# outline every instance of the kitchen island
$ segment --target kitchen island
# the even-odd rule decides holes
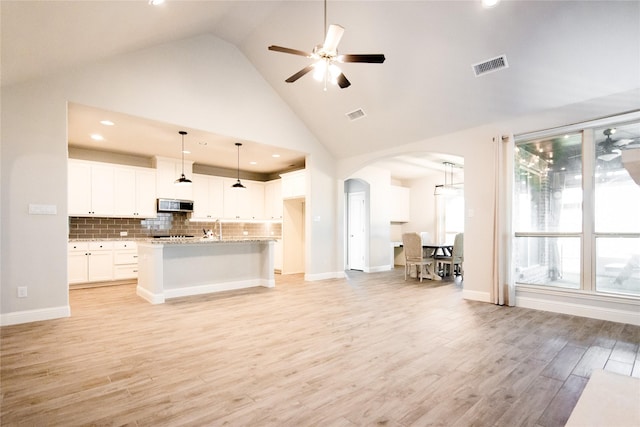
[[[204,239],[176,239],[142,242],[138,243],[138,276],[137,295],[154,304],[164,303],[166,299],[260,286],[265,287],[275,287],[274,272],[273,239],[231,239],[219,240],[202,238]]]

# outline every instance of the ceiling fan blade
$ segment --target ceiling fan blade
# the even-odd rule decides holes
[[[337,83],[340,88],[346,88],[350,86],[351,84],[348,79],[347,79],[343,73],[341,73],[337,78]]]
[[[285,53],[297,55],[311,58],[312,54],[310,53],[294,49],[279,46],[273,45],[272,45],[267,48],[270,50]]]
[[[294,82],[315,68],[314,67],[313,65],[310,65],[301,70],[294,74],[292,76],[285,80],[288,83],[292,83]]]
[[[328,29],[325,40],[323,46],[323,50],[328,53],[336,52],[339,43],[344,33],[344,29],[341,25],[331,24]]]
[[[384,54],[346,54],[337,56],[337,60],[341,62],[350,62],[371,63],[382,63],[386,60]]]

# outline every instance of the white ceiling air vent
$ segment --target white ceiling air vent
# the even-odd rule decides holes
[[[346,113],[346,116],[350,119],[348,120],[353,121],[361,118],[366,116],[365,112],[360,108],[357,109],[351,112]]]
[[[500,56],[472,65],[473,70],[476,77],[503,69],[508,68],[508,64],[507,62],[506,55],[500,55]]]

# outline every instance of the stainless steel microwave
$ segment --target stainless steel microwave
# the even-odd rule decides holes
[[[157,212],[193,212],[194,202],[189,200],[170,199],[162,198],[157,198]]]

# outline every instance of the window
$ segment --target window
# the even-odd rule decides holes
[[[640,123],[611,123],[575,130],[571,133],[560,132],[542,137],[518,141],[515,150],[514,185],[514,229],[516,237],[514,246],[515,274],[516,283],[540,286],[640,296],[640,185],[633,181],[622,161],[622,151],[640,148]]]
[[[615,293],[640,295],[640,185],[635,183],[622,163],[622,152],[633,148],[640,149],[640,122],[624,125],[603,127],[595,129],[594,153],[596,158],[594,180],[594,226],[595,248],[595,287],[597,291]]]

